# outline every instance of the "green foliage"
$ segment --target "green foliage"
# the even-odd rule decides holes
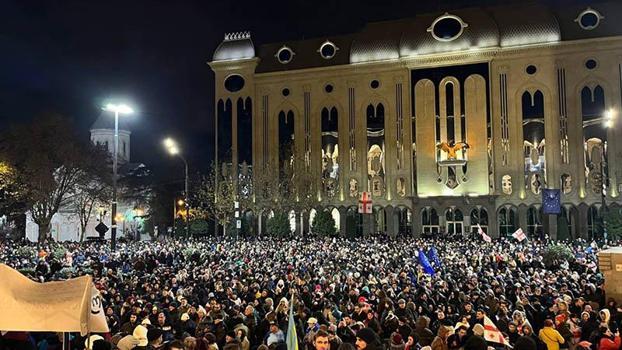
[[[289,219],[287,214],[282,212],[278,212],[280,213],[275,213],[275,215],[267,221],[266,225],[268,233],[271,235],[279,237],[285,237],[291,235],[291,229]]]
[[[182,253],[185,258],[185,259],[189,259],[196,251],[196,249],[194,248],[186,248],[182,250]]]
[[[606,216],[606,222],[608,237],[611,240],[615,240],[622,239],[622,209],[618,208],[610,208]]]
[[[204,219],[195,219],[190,222],[190,233],[192,236],[203,235],[207,234],[209,229],[209,225],[208,222]]]
[[[566,261],[570,261],[574,256],[571,249],[565,245],[549,245],[543,253],[543,262],[547,268],[554,268],[558,266],[562,263]]]
[[[27,246],[22,246],[18,248],[17,247],[16,253],[18,257],[24,257],[28,259],[31,259],[35,258],[37,253],[35,249],[31,247]]]
[[[65,255],[66,251],[65,247],[62,246],[57,244],[52,247],[52,253],[53,257],[59,260],[63,259]]]
[[[336,227],[335,221],[331,214],[328,210],[321,210],[315,215],[311,229],[313,233],[322,236],[334,236],[338,234]]]

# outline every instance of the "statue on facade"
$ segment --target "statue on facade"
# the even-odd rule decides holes
[[[507,195],[511,195],[513,190],[512,183],[512,179],[510,175],[507,174],[502,176],[501,183],[502,192]]]
[[[565,194],[569,194],[571,191],[572,193],[572,179],[570,175],[568,174],[563,174],[561,177],[561,184],[562,192]]]
[[[452,140],[448,142],[442,142],[437,144],[436,147],[444,152],[446,152],[447,156],[447,160],[456,160],[457,158],[457,152],[464,149],[468,149],[469,145],[468,144],[464,142],[460,142],[456,143]]]
[[[350,179],[349,183],[349,187],[350,197],[353,198],[358,198],[359,194],[358,185],[358,181],[355,179]]]

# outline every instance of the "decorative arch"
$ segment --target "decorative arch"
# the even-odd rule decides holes
[[[252,100],[250,96],[245,98],[239,97],[237,100],[237,143],[238,141],[237,150],[237,162],[240,164],[245,163],[252,166],[252,147],[253,143],[252,122]]]
[[[435,208],[431,207],[423,207],[420,213],[421,222],[423,234],[425,236],[432,236],[440,234],[440,222],[438,213]]]
[[[522,90],[521,99],[520,97],[521,105],[520,109],[522,118],[523,142],[523,149],[525,182],[525,187],[536,195],[540,194],[541,190],[545,185],[546,174],[545,139],[545,122],[547,113],[546,104],[546,96],[543,89],[532,87]]]
[[[232,141],[233,134],[232,125],[232,116],[233,110],[231,98],[227,98],[226,100],[220,99],[217,103],[217,125],[218,137],[217,144],[218,149],[217,151],[219,163],[228,163],[231,161]]]
[[[527,210],[527,232],[530,237],[544,237],[543,219],[542,208],[538,208],[535,206],[530,206]]]
[[[397,234],[400,236],[404,236],[408,237],[412,236],[412,222],[413,218],[412,215],[412,211],[409,207],[405,206],[398,206],[394,208],[393,214],[395,222],[397,223]]]

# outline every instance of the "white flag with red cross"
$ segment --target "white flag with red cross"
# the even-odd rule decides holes
[[[483,230],[479,224],[477,224],[478,232],[482,237],[485,242],[491,243],[491,237],[486,234]]]
[[[488,316],[484,316],[484,337],[486,341],[503,344],[509,346],[511,346],[508,340],[507,340]]]
[[[372,198],[370,193],[368,192],[362,192],[361,197],[359,201],[358,212],[362,214],[370,214],[373,212],[372,203]]]
[[[520,242],[527,238],[525,234],[521,228],[519,228],[511,235]]]

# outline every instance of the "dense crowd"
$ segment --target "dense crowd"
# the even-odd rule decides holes
[[[606,298],[596,259],[599,246],[578,240],[564,244],[572,250],[573,258],[545,266],[543,253],[552,242],[503,240],[488,243],[477,240],[392,239],[372,237],[367,239],[315,238],[284,240],[272,238],[230,240],[219,238],[120,243],[115,253],[103,242],[27,245],[9,242],[0,243],[0,261],[41,282],[91,274],[103,298],[110,333],[83,339],[74,334],[74,349],[108,349],[285,350],[290,308],[293,314],[300,349],[415,350],[484,350],[488,347],[539,350],[620,350],[619,327],[622,313],[615,300]],[[0,349],[59,349],[60,337],[56,334],[2,332]],[[485,332],[492,330],[489,325],[483,326],[487,317],[508,341],[510,346],[485,340]],[[422,264],[418,254],[426,254],[433,271]]]

